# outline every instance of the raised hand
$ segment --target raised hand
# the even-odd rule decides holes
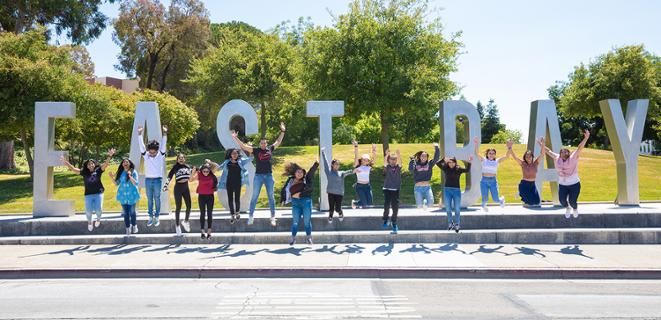
[[[281,122],[279,128],[280,126],[280,130],[283,132],[286,131],[286,127],[284,123],[285,122]]]
[[[372,151],[376,152],[377,148],[376,144],[373,143],[372,146]]]
[[[142,134],[144,131],[144,127],[140,126],[139,125],[137,129],[138,135],[142,135]]]
[[[401,154],[399,149],[396,149],[396,153],[398,156],[398,158]]]
[[[352,138],[351,143],[354,147],[358,147],[358,144],[354,138],[353,140]]]
[[[166,135],[167,135],[168,131],[168,127],[164,125],[162,127],[163,134]]]
[[[586,129],[584,132],[584,139],[588,139],[590,136],[590,131]]]
[[[109,149],[108,153],[108,157],[112,157],[116,152],[116,149],[114,148],[110,148],[112,149]]]
[[[513,141],[510,139],[509,139],[506,141],[506,145],[508,149],[511,149],[513,145]]]
[[[438,147],[440,145],[436,142],[434,142],[433,145],[434,147]]]
[[[478,137],[477,136],[473,138],[473,142],[476,144],[480,143],[479,142]]]
[[[543,149],[544,146],[544,138],[542,137],[541,136],[537,142]]]

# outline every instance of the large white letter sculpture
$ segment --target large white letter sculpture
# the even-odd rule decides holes
[[[218,114],[216,123],[217,135],[222,146],[226,149],[235,148],[239,150],[242,156],[246,156],[245,152],[241,150],[231,137],[230,130],[230,123],[233,118],[238,116],[244,118],[245,128],[245,136],[258,134],[258,125],[257,115],[253,107],[244,100],[235,99],[226,103],[220,110]],[[241,197],[241,206],[242,212],[247,211],[250,205],[253,187],[252,185],[255,173],[255,169],[254,165],[251,161],[248,166],[249,179],[250,183]],[[228,208],[228,203],[227,192],[222,192],[218,190],[219,201],[224,208]],[[222,163],[222,158],[216,162]]]
[[[344,116],[344,101],[307,101],[307,117],[319,117],[319,148],[325,148],[328,163],[330,164],[332,157],[332,117]],[[327,185],[327,178],[324,170],[323,169],[318,171],[320,172],[320,194],[324,195]],[[320,210],[324,211],[329,209],[328,198],[324,196],[321,196],[320,203]],[[321,152],[319,149],[319,157],[321,160]],[[321,161],[320,166],[323,166],[323,161]]]
[[[600,107],[616,161],[617,181],[618,188],[617,201],[618,205],[639,205],[638,163],[638,155],[642,137],[649,100],[645,99],[640,99],[628,101],[625,120],[619,100],[615,99],[608,99],[599,102]]]
[[[75,104],[68,102],[35,102],[34,152],[34,170],[33,193],[33,217],[58,216],[70,216],[74,215],[74,202],[69,200],[51,200],[53,193],[54,184],[53,167],[62,165],[60,159],[61,156],[68,157],[68,152],[64,151],[54,151],[55,118],[74,118],[76,111]]]
[[[545,137],[545,144],[554,152],[558,154],[562,144],[556,107],[552,100],[536,100],[531,103],[530,121],[529,124],[528,149],[532,151],[535,156],[541,152],[543,152],[540,147],[536,142],[539,137]],[[542,197],[542,189],[544,181],[551,181],[551,188],[552,200],[554,204],[559,204],[558,189],[558,177],[553,158],[546,156],[541,158],[536,179],[536,186],[541,199]],[[545,158],[548,163],[548,169],[544,169]]]
[[[140,180],[140,187],[145,188],[143,166],[142,167],[143,158],[139,148],[137,130],[138,126],[142,126],[146,133],[148,142],[150,140],[162,141],[162,134],[160,116],[158,105],[156,102],[137,102],[132,133],[131,134],[130,159],[137,167]],[[160,214],[168,214],[170,210],[169,192],[165,191],[161,191],[161,209]],[[164,184],[167,177],[167,171],[164,159],[162,184]]]
[[[461,207],[465,207],[474,204],[480,196],[479,184],[481,177],[481,163],[474,153],[474,148],[472,138],[476,137],[481,141],[481,131],[479,114],[475,106],[466,101],[460,100],[453,100],[451,101],[442,101],[440,109],[440,131],[442,136],[439,144],[440,150],[442,156],[455,157],[459,160],[467,161],[469,156],[473,156],[470,173],[466,174],[466,191],[462,193]],[[457,148],[456,125],[456,118],[459,116],[466,116],[468,124],[464,125],[465,131],[464,147]]]

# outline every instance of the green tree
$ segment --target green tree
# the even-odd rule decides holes
[[[517,130],[502,129],[491,138],[490,143],[493,144],[503,144],[507,142],[508,140],[512,140],[515,144],[521,144],[522,142],[522,135],[521,131]]]
[[[175,97],[167,93],[162,93],[152,90],[144,90],[134,93],[136,101],[154,101],[158,103],[161,123],[168,126],[168,145],[173,148],[182,144],[193,137],[200,125],[196,111]],[[131,117],[131,126],[127,132],[131,134],[132,123],[133,117]]]
[[[314,27],[304,33],[303,54],[306,72],[304,77],[308,92],[315,99],[340,99],[346,101],[345,110],[346,120],[354,123],[363,117],[373,115],[378,117],[380,125],[380,138],[384,151],[387,147],[392,134],[399,130],[405,132],[396,136],[404,140],[431,130],[436,124],[439,102],[458,93],[459,87],[449,79],[449,74],[456,70],[456,61],[461,45],[457,40],[458,33],[446,38],[442,33],[442,26],[439,19],[430,20],[427,0],[355,0],[350,4],[348,13],[337,16],[333,27]],[[416,125],[400,125],[400,123]]]
[[[153,89],[160,91],[173,90],[183,95],[180,81],[186,77],[191,60],[202,55],[207,46],[210,33],[210,24],[207,10],[199,0],[173,0],[167,10],[158,0],[129,0],[121,4],[119,17],[113,22],[115,30],[113,34],[113,41],[122,48],[119,57],[119,64],[115,67],[130,77],[138,74],[144,88]]]
[[[505,129],[505,125],[500,123],[499,112],[498,107],[494,100],[490,99],[488,103],[484,108],[484,115],[481,122],[482,138],[482,142],[486,143],[491,141],[493,136],[499,132]]]
[[[597,57],[586,65],[582,63],[574,68],[567,81],[558,83],[549,89],[549,93],[556,96],[559,111],[568,117],[583,117],[591,122],[589,127],[592,133],[602,133],[602,143],[605,148],[609,145],[598,103],[602,99],[620,99],[624,109],[628,100],[643,98],[649,98],[649,109],[643,139],[648,139],[652,138],[661,139],[661,57],[646,51],[643,45],[636,45],[617,48]]]

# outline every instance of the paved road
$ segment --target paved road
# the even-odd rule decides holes
[[[661,281],[585,281],[539,280],[518,281],[506,280],[384,280],[362,279],[242,279],[220,280],[154,279],[146,280],[80,280],[10,280],[0,282],[0,319],[215,319],[493,319],[661,319]]]

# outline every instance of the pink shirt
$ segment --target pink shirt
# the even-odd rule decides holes
[[[555,161],[555,165],[559,178],[559,184],[564,185],[571,185],[575,184],[579,182],[578,169],[578,165],[579,155],[574,151],[567,160],[563,160],[560,156]]]

